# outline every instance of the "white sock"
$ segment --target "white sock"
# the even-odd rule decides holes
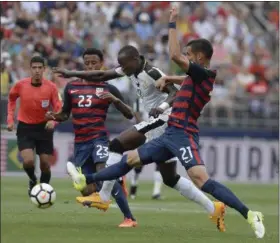
[[[162,180],[163,182],[162,177],[159,171],[155,171],[154,174],[154,185],[153,192],[153,196],[156,195],[157,195],[161,194]]]
[[[109,181],[104,181],[101,189],[99,193],[100,196],[103,201],[107,201],[110,200],[111,193],[114,185],[116,181],[117,180],[113,180]],[[109,152],[109,157],[106,163],[106,166],[110,166],[121,161],[122,157],[122,155],[117,153]]]
[[[206,211],[210,214],[213,214],[215,210],[214,203],[201,191],[189,180],[187,178],[181,177],[177,183],[174,187],[174,189],[175,189],[181,193],[184,197],[188,198],[193,201],[204,207]]]

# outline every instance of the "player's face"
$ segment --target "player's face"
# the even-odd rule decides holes
[[[100,70],[102,68],[103,64],[103,63],[100,59],[98,55],[86,55],[85,54],[84,59],[85,70],[90,71],[96,70]]]
[[[133,58],[124,56],[119,56],[118,59],[119,64],[121,67],[124,73],[128,76],[130,76],[137,72],[137,71],[139,68],[139,60],[137,58]]]
[[[186,55],[189,60],[190,61],[192,62],[201,64],[202,60],[202,54],[200,53],[194,53],[192,50],[191,46],[188,46],[183,49],[183,54]]]
[[[34,80],[39,81],[42,79],[45,68],[43,64],[38,62],[38,63],[35,62],[31,64],[31,75]]]

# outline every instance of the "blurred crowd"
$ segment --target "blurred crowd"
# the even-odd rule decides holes
[[[85,48],[93,47],[102,49],[105,55],[105,68],[111,68],[117,65],[117,53],[122,46],[129,44],[137,47],[142,54],[155,65],[168,74],[182,74],[178,67],[170,62],[168,54],[168,32],[167,25],[169,17],[169,10],[173,3],[180,8],[180,18],[177,24],[179,33],[178,37],[182,45],[195,38],[206,38],[213,43],[214,51],[212,66],[218,69],[218,74],[216,86],[213,92],[211,105],[214,118],[218,108],[225,108],[228,117],[234,116],[233,108],[238,105],[248,107],[252,115],[258,117],[269,117],[274,112],[271,104],[279,99],[279,3],[271,4],[264,2],[260,4],[252,4],[238,9],[233,2],[180,2],[176,3],[164,2],[5,2],[1,3],[1,96],[6,96],[10,87],[20,79],[29,75],[29,58],[36,53],[40,53],[47,61],[46,77],[55,81],[61,91],[67,81],[57,77],[52,77],[51,67],[57,66],[69,69],[83,69],[81,56]],[[260,9],[271,26],[269,31],[265,30],[261,31],[254,26],[254,22],[250,21],[252,14],[256,9]],[[129,80],[122,78],[113,83],[125,94],[129,94],[131,87]]]

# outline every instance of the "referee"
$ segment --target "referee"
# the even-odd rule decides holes
[[[9,92],[7,126],[8,131],[14,131],[14,116],[16,105],[16,100],[20,97],[20,104],[18,113],[17,140],[18,148],[23,159],[23,167],[29,178],[28,194],[37,183],[37,179],[35,173],[35,160],[34,149],[35,149],[40,158],[40,166],[41,172],[40,183],[49,183],[51,177],[50,164],[50,160],[53,153],[53,131],[55,124],[53,121],[45,121],[45,115],[51,108],[55,112],[59,112],[61,108],[62,104],[56,85],[52,82],[43,78],[43,74],[45,69],[45,62],[43,58],[39,56],[34,56],[30,62],[31,77],[25,78],[17,82]]]

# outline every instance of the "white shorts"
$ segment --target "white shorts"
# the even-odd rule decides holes
[[[167,127],[167,122],[169,114],[162,114],[157,118],[155,118],[151,117],[148,121],[144,121],[133,126],[135,127],[137,131],[142,132],[142,133],[148,130],[150,130],[149,131],[145,133],[146,138],[147,138],[146,142],[148,142],[156,138],[161,136],[165,131],[165,130]],[[165,162],[167,163],[171,161],[178,160],[175,158],[173,158],[168,161]]]

